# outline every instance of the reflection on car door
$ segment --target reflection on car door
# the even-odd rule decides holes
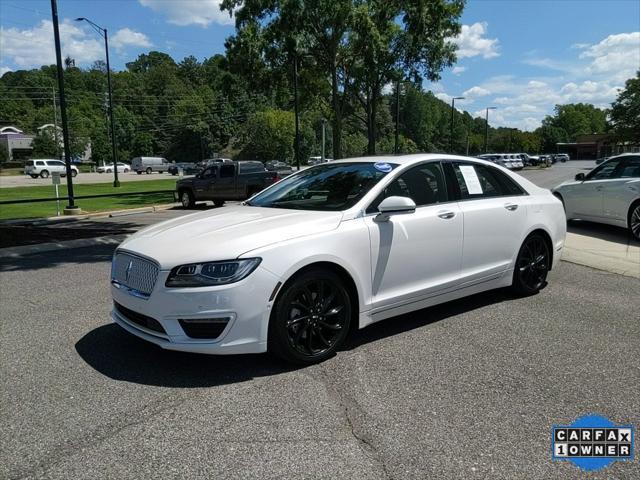
[[[199,176],[194,178],[194,191],[196,199],[204,200],[212,198],[213,186],[216,180],[217,172],[217,167],[207,167]]]
[[[369,207],[365,219],[370,235],[371,249],[373,313],[416,301],[456,287],[459,278],[462,247],[463,224],[457,202],[449,200],[444,175],[440,163],[432,162],[416,166],[399,176],[384,191]],[[379,203],[388,196],[402,196],[412,198],[417,206],[415,213],[393,216],[386,222],[375,222],[375,216]]]
[[[629,204],[629,199],[640,191],[640,156],[634,156],[624,157],[609,179],[603,182],[603,187],[601,191],[603,199],[603,217],[614,222],[620,222],[622,226],[626,226]]]
[[[619,164],[620,159],[612,159],[602,164],[590,172],[582,182],[570,186],[565,200],[565,204],[568,212],[572,212],[572,216],[576,216],[586,219],[600,219],[604,216],[603,195],[603,190]]]
[[[214,196],[221,199],[228,200],[236,198],[237,194],[235,187],[235,164],[222,164],[220,167],[219,179],[217,180],[214,192]]]
[[[504,173],[495,167],[473,163],[451,162],[446,165],[450,176],[454,178],[458,192],[460,208],[464,219],[464,237],[461,272],[461,283],[466,286],[495,278],[502,274],[509,268],[518,252],[527,227],[526,219],[527,213],[525,198],[526,193]]]

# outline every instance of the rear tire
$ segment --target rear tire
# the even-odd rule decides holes
[[[40,177],[43,178],[48,178],[49,176],[49,172],[46,170],[42,170],[40,174]]]
[[[189,208],[193,208],[195,205],[195,199],[192,192],[189,190],[181,190],[179,194],[180,201],[182,205],[182,207],[186,209]]]
[[[143,173],[140,171],[136,171],[137,174],[140,175]]]
[[[214,206],[218,208],[224,206],[225,202],[224,200],[213,200]]]
[[[635,240],[640,242],[640,202],[636,202],[635,204],[631,206],[628,216],[628,226],[630,234]]]
[[[72,177],[74,178],[76,177],[78,172],[74,170],[72,170]]]
[[[529,296],[537,293],[547,285],[546,278],[551,265],[551,253],[545,237],[540,233],[534,232],[525,239],[519,251],[514,268],[513,280],[511,288],[514,293],[520,296]]]
[[[34,179],[38,178],[38,175],[33,174],[29,175],[32,176],[30,177]]]
[[[352,308],[350,296],[341,278],[332,271],[320,268],[314,268],[296,276],[285,284],[273,307],[269,326],[268,351],[288,362],[305,365],[321,362],[333,356],[344,341],[348,334],[351,320]]]
[[[149,167],[148,167],[145,172],[147,173],[145,174],[150,174],[152,173],[152,169]]]

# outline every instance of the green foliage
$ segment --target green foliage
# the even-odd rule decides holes
[[[640,138],[640,69],[634,78],[629,79],[625,84],[625,88],[621,90],[617,98],[613,103],[609,113],[613,130],[620,140],[633,140],[638,141]]]
[[[245,132],[246,143],[239,157],[244,158],[259,158],[267,160],[283,160],[291,162],[294,156],[293,141],[295,134],[295,121],[293,112],[279,110],[266,110],[255,114],[247,121]]]
[[[56,143],[55,138],[51,135],[45,132],[35,136],[32,143],[33,151],[33,156],[37,158],[59,158],[59,147]]]
[[[542,123],[539,133],[542,139],[542,146],[545,151],[555,151],[557,142],[570,142],[575,141],[576,137],[580,135],[595,133],[604,133],[607,129],[606,112],[589,104],[578,103],[578,104],[555,105],[555,115],[545,117]]]

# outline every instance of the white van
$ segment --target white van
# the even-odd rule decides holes
[[[144,171],[146,174],[150,174],[155,171],[155,172],[162,173],[169,170],[168,169],[171,164],[167,159],[160,157],[134,157],[131,162],[131,170],[135,171],[138,174],[142,174]]]

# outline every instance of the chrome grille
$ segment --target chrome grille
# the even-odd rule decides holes
[[[122,252],[116,254],[113,260],[111,276],[113,281],[117,282],[118,286],[123,286],[142,294],[149,296],[153,290],[159,271],[158,266],[151,261],[140,257]]]

